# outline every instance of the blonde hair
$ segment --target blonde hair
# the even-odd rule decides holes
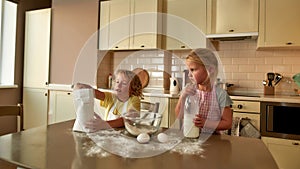
[[[212,78],[216,78],[218,74],[218,60],[216,56],[211,50],[204,48],[198,48],[196,49],[191,51],[186,58],[186,62],[191,62],[196,63],[202,65],[204,65],[206,69],[209,73],[211,77]],[[208,68],[212,68],[215,70],[213,71]]]
[[[130,81],[129,90],[129,96],[134,96],[143,97],[142,90],[142,84],[138,76],[133,72],[128,70],[120,69],[118,71],[117,69],[116,75],[121,74],[122,74]]]

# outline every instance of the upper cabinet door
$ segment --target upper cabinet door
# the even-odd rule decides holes
[[[300,14],[298,7],[300,7],[300,0],[284,0],[286,1],[278,0],[260,0],[260,30],[259,28],[260,33],[258,43],[258,47],[300,47],[300,22],[299,18]]]
[[[48,84],[49,76],[49,68],[50,46],[50,33],[51,13],[51,9],[43,9],[39,10],[30,11],[26,12],[25,35],[24,59],[24,79],[23,86],[26,87],[43,88]]]
[[[98,34],[99,32],[99,49],[102,50],[107,50],[109,47],[109,27],[110,15],[109,4],[110,2],[108,1],[104,1],[100,3],[100,28]]]
[[[109,35],[109,47],[112,49],[117,49],[115,50],[122,49],[129,49],[129,48],[130,40],[129,42],[130,34],[130,20],[131,8],[130,3],[131,5],[131,0],[111,0],[109,6]]]
[[[162,11],[162,1],[160,0],[134,0],[133,7],[132,24],[132,43],[131,45],[133,49],[151,49],[160,47],[161,39],[159,34],[161,33],[162,27],[162,23],[161,16],[158,12]]]
[[[99,46],[100,50],[117,50],[140,49],[145,49],[161,47],[157,44],[162,43],[159,34],[162,25],[160,17],[162,16],[158,14],[158,11],[161,11],[162,5],[161,6],[162,0],[113,0],[109,1],[105,1],[101,2],[100,17],[100,23]]]
[[[258,14],[259,10],[258,5],[258,0],[208,0],[208,20],[207,34],[226,34],[241,33],[254,32],[258,32]]]
[[[164,28],[166,36],[166,49],[172,50],[173,49],[186,49],[193,48],[206,47],[205,32],[206,34],[206,0],[168,0],[165,6],[166,8],[167,17],[164,17]]]

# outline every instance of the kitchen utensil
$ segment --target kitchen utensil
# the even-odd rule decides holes
[[[267,81],[265,80],[263,80],[262,83],[265,87],[267,85]]]
[[[275,77],[275,73],[269,72],[268,74],[267,72],[268,86],[273,86],[273,84],[272,83]]]
[[[173,77],[171,78],[170,79],[170,87],[169,91],[170,89],[170,94],[178,94],[180,90],[179,85],[178,79]]]
[[[297,96],[298,94],[300,97],[300,89],[294,89],[294,90]]]
[[[292,77],[292,78],[299,88],[300,88],[300,73],[296,74]]]
[[[282,75],[278,73],[275,73],[275,75],[274,86],[278,84],[281,80],[282,79]]]
[[[219,77],[217,80],[217,85],[221,88],[227,91],[228,88],[234,86],[234,84],[223,82]]]
[[[137,75],[140,79],[142,84],[142,88],[144,88],[148,86],[149,80],[149,74],[147,70],[140,68],[136,68],[132,71],[137,74]]]

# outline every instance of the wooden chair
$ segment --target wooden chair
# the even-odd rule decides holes
[[[23,110],[23,106],[22,104],[18,104],[16,105],[0,105],[0,117],[7,116],[15,116],[20,118],[19,130],[22,131],[24,130],[24,123],[23,125],[24,121]]]
[[[159,107],[159,102],[153,103],[145,101],[141,101],[141,111],[152,112],[158,113]]]

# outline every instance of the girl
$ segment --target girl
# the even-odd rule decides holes
[[[183,118],[183,109],[186,103],[186,97],[197,94],[199,99],[199,110],[196,114],[193,120],[194,125],[200,128],[202,132],[211,132],[230,129],[232,124],[232,111],[230,107],[232,101],[226,91],[220,88],[215,85],[218,73],[218,61],[216,57],[213,52],[208,49],[198,48],[200,49],[193,50],[186,58],[186,66],[188,67],[189,73],[188,75],[194,85],[188,85],[182,92],[178,102],[175,109],[176,114],[179,118]]]
[[[95,113],[95,118],[87,123],[86,122],[86,127],[89,131],[94,132],[103,129],[111,127],[115,128],[116,127],[123,127],[124,125],[123,119],[121,117],[122,114],[129,111],[135,111],[140,112],[140,99],[142,96],[142,85],[140,80],[138,76],[134,72],[126,70],[117,70],[115,77],[115,84],[113,92],[104,92],[94,89],[95,93],[95,98],[100,99],[100,106],[104,107],[106,108],[104,117],[103,121],[100,116]],[[74,89],[87,88],[92,88],[89,85],[77,83]]]

